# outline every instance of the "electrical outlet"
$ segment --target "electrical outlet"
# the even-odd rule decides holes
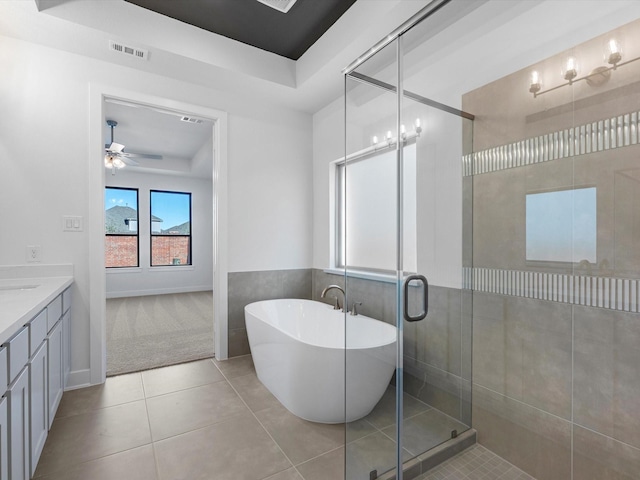
[[[26,246],[26,261],[30,263],[38,262],[42,262],[41,253],[41,247],[37,245]]]

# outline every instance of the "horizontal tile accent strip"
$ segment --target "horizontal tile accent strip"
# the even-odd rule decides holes
[[[540,272],[464,267],[463,272],[463,288],[482,292],[516,296],[580,305],[589,306],[636,313],[640,312],[639,300],[640,296],[640,280],[619,278],[547,273]]]
[[[630,146],[638,144],[639,133],[638,128],[639,112],[635,111],[567,129],[472,153],[462,157],[463,167],[463,176],[477,175],[559,159],[598,152],[606,150]]]

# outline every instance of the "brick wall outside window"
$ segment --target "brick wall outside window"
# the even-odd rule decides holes
[[[105,236],[105,267],[138,267],[138,261],[137,236],[127,236],[118,235],[114,236]]]
[[[187,265],[190,263],[189,254],[189,247],[190,237],[186,236],[152,236],[152,259],[151,266],[170,265]]]

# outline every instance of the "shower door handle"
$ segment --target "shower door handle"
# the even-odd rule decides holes
[[[428,289],[429,287],[427,279],[423,275],[413,274],[405,278],[404,285],[404,308],[403,315],[405,320],[412,322],[420,321],[426,317],[428,312]],[[408,312],[409,306],[408,293],[409,285],[412,280],[420,281],[423,285],[423,301],[422,312],[415,316],[411,316]]]

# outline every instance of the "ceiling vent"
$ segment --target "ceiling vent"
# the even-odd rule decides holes
[[[291,8],[295,4],[296,0],[256,0],[283,13],[287,13]]]
[[[117,52],[129,56],[144,60],[148,60],[149,55],[148,50],[130,46],[124,44],[116,41],[110,40],[109,43],[109,50]]]
[[[180,120],[184,122],[195,124],[202,124],[203,122],[203,120],[197,118],[186,116],[181,116]]]

